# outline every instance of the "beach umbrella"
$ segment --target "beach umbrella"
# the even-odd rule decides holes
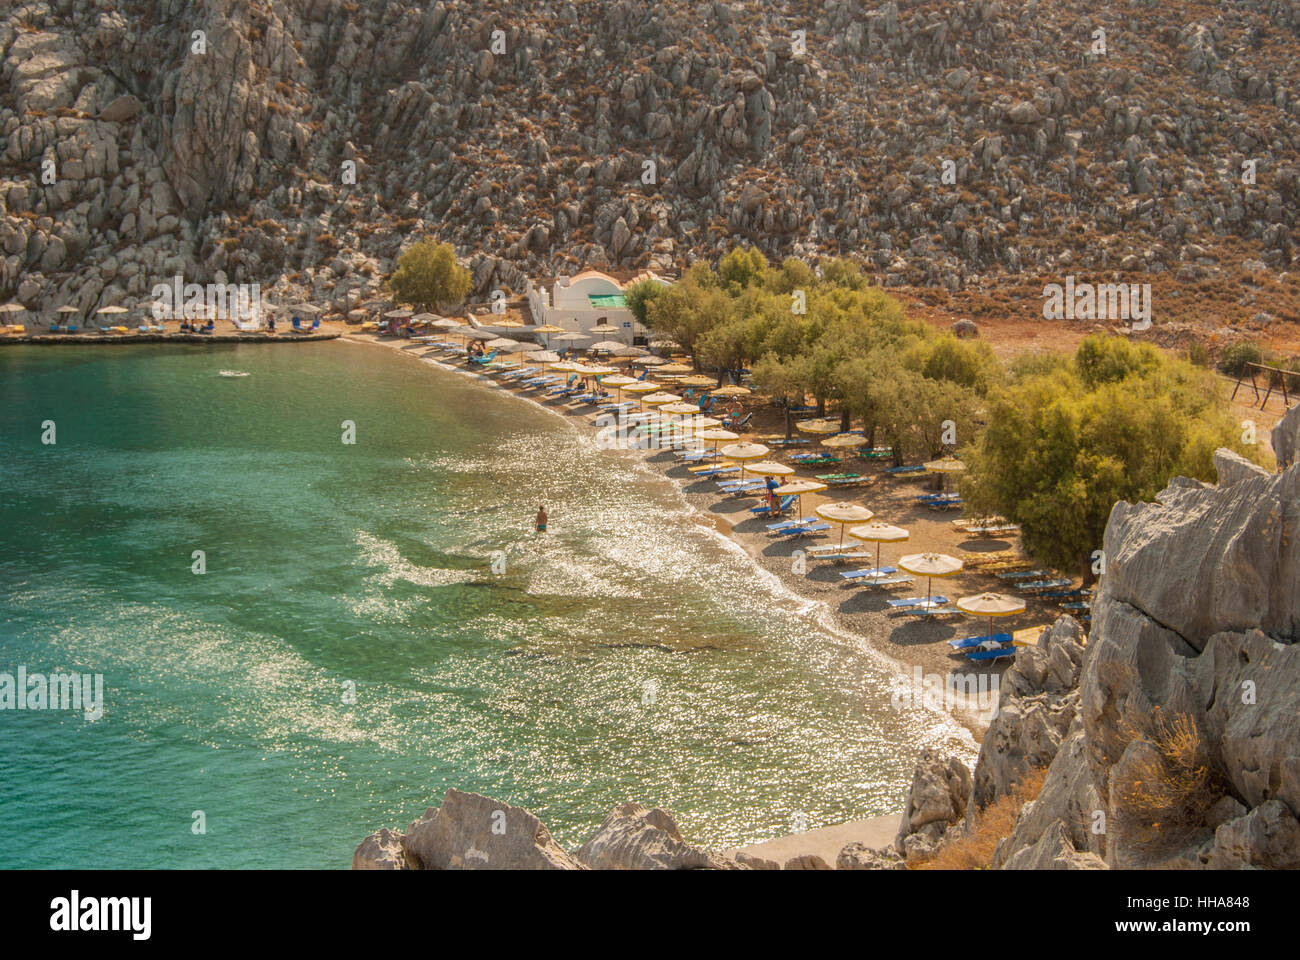
[[[623,357],[640,358],[645,357],[646,351],[640,347],[632,346],[624,346],[612,352],[617,356]],[[652,358],[658,363],[660,358]]]
[[[861,446],[866,442],[864,437],[860,435],[848,433],[844,433],[826,437],[820,441],[823,447],[844,448]]]
[[[556,363],[560,361],[559,355],[551,351],[542,350],[532,354],[531,360],[541,364],[541,372],[545,375],[547,364]]]
[[[721,425],[723,421],[719,419],[705,416],[695,415],[682,422],[689,424],[693,429],[700,430],[710,429]],[[732,436],[722,439],[738,439],[738,434],[732,433]]]
[[[556,342],[571,342],[590,339],[586,334],[571,332],[556,336],[552,338]]]
[[[546,324],[533,327],[531,332],[535,334],[549,334],[564,333],[564,328],[551,324]]]
[[[441,318],[433,320],[432,325],[436,328],[448,330],[466,326],[463,322],[450,318]]]
[[[688,365],[680,363],[672,362],[671,363],[659,360],[659,364],[656,369],[656,375],[684,374],[688,374],[692,373],[693,368]],[[705,383],[707,384],[712,383],[711,378],[706,378]]]
[[[666,392],[654,392],[646,395],[640,398],[642,403],[649,405],[658,405],[675,403],[683,399],[678,395]]]
[[[955,606],[964,612],[969,614],[989,617],[989,644],[992,645],[993,635],[993,617],[1010,616],[1023,612],[1027,607],[1023,599],[995,593],[984,593],[958,599]]]
[[[761,461],[746,465],[746,472],[762,476],[788,476],[794,474],[794,468],[774,461]]]
[[[924,465],[927,472],[939,474],[943,477],[943,488],[946,489],[948,475],[962,472],[966,470],[966,465],[961,461],[950,455],[935,461],[928,462]]]
[[[601,381],[603,385],[613,387],[616,391],[616,403],[621,403],[621,393],[623,387],[641,382],[632,377],[621,374],[617,374],[605,377]]]
[[[818,506],[814,511],[820,518],[840,524],[840,537],[839,544],[842,548],[846,525],[853,523],[864,523],[874,516],[874,512],[864,506],[848,503],[828,503]]]
[[[616,368],[607,366],[580,364],[578,371],[590,376],[603,376],[617,373]]]
[[[607,353],[611,353],[623,349],[624,345],[620,342],[614,341],[600,341],[588,347],[587,349],[594,352]]]
[[[880,576],[880,543],[885,542],[899,542],[910,538],[910,533],[902,528],[879,521],[848,529],[848,535],[861,541],[876,543],[876,560],[874,568],[875,576]]]
[[[696,432],[696,438],[713,442],[713,450],[716,455],[719,443],[723,441],[730,441],[739,439],[740,434],[715,426],[711,426]]]
[[[482,329],[471,328],[466,332],[465,336],[474,339],[486,341],[497,339],[497,335]]]
[[[745,468],[745,461],[755,461],[759,460],[770,452],[770,448],[764,445],[751,442],[743,442],[730,445],[721,449],[721,454],[729,459],[739,461],[741,465],[740,479],[744,480]]]
[[[839,433],[841,428],[839,419],[823,418],[798,421],[794,425],[802,432],[818,434],[834,434]]]
[[[389,311],[382,315],[385,317],[392,319],[403,319],[413,317],[413,312],[408,309],[402,308]]]
[[[689,386],[693,387],[700,386],[711,386],[714,382],[713,378],[703,376],[693,375],[678,378],[677,383],[683,386]],[[668,368],[662,367],[655,372],[657,373]]]
[[[596,324],[592,327],[588,328],[588,333],[595,333],[604,334],[620,332],[621,328],[606,322]]]
[[[662,371],[666,370],[666,361],[659,357],[651,355],[646,356],[639,356],[632,361],[635,365],[650,367],[656,367],[656,374]]]
[[[646,393],[651,393],[661,389],[661,385],[655,382],[636,380],[634,383],[626,385],[622,388],[625,392],[629,392],[637,394]]]
[[[698,408],[695,404],[678,400],[664,404],[660,409],[663,412],[673,414],[689,414],[698,413]]]
[[[773,491],[774,495],[781,497],[792,495],[798,497],[799,511],[799,519],[802,520],[802,495],[806,493],[817,492],[827,489],[827,484],[818,481],[803,479],[795,479],[784,484]]]
[[[520,328],[525,326],[524,322],[508,317],[503,317],[502,319],[496,320],[487,320],[484,325],[504,328]]]
[[[752,392],[747,388],[735,385],[727,385],[710,391],[711,395],[723,397],[736,397],[749,395]]]
[[[97,314],[110,315],[115,315],[124,314],[129,312],[128,308],[120,306],[114,305],[99,308],[96,312]]]
[[[14,302],[10,302],[0,306],[0,313],[16,313],[25,311],[27,308],[22,304]]]
[[[488,341],[484,344],[486,348],[497,350],[505,350],[510,351],[521,345],[519,342],[512,339],[499,337]]]
[[[65,305],[58,308],[56,312],[65,314],[74,313],[80,313],[79,309],[73,306]]]
[[[934,553],[923,553],[905,556],[899,560],[899,567],[909,573],[927,576],[927,595],[925,607],[928,608],[934,605],[930,600],[933,577],[944,577],[951,576],[961,571],[963,565],[961,560],[947,555]]]

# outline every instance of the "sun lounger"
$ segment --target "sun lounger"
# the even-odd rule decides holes
[[[775,439],[764,439],[762,442],[769,446],[782,446],[786,447],[799,446],[806,446],[810,442],[806,439],[800,438],[791,438],[789,439],[781,438]]]
[[[845,472],[847,473],[832,473],[815,475],[815,479],[828,483],[843,480],[856,480],[863,476],[859,473]]]
[[[1045,590],[1068,585],[1071,582],[1067,579],[1058,579],[1054,580],[1043,580],[1016,584],[1017,589],[1024,591],[1034,591]]]
[[[908,465],[888,468],[884,469],[884,473],[895,476],[901,476],[922,474],[926,471],[923,465]]]
[[[830,523],[809,523],[805,522],[796,522],[793,526],[773,532],[779,536],[801,536],[813,533],[825,531],[831,529]]]
[[[954,649],[969,649],[991,640],[987,634],[959,639],[949,640],[948,645]],[[996,633],[991,639],[996,643],[1009,644],[1013,642],[1013,635],[1009,633]]]
[[[696,472],[696,476],[702,478],[707,478],[732,473],[738,473],[741,467],[735,466],[729,466],[727,467],[713,467]]]
[[[1071,610],[1086,610],[1091,608],[1091,602],[1087,601],[1078,601],[1076,602],[1069,602],[1058,604],[1062,609]]]
[[[889,586],[913,582],[913,577],[906,575],[900,574],[873,578],[866,578],[854,581],[856,585],[873,587],[884,586]]]
[[[868,578],[876,578],[897,572],[897,567],[889,566],[883,566],[878,569],[874,568],[863,568],[858,570],[843,572],[839,575],[844,579],[853,580]]]
[[[958,609],[949,607],[935,607],[934,608],[906,609],[901,611],[903,615],[914,617],[928,617],[950,615],[955,615],[961,613]]]
[[[1012,644],[997,649],[979,650],[970,651],[966,654],[967,658],[973,661],[989,661],[999,659],[1005,657],[1014,657],[1016,652],[1016,647]]]
[[[789,519],[766,525],[769,531],[776,532],[793,527],[809,523],[816,518],[803,519],[805,520],[793,519]]]
[[[1030,579],[1046,575],[1048,571],[1041,569],[1031,569],[1033,570],[1012,571],[1000,572],[995,575],[1001,579]]]
[[[808,550],[810,559],[819,560],[829,560],[837,562],[843,562],[851,560],[872,559],[872,553],[868,551],[836,552],[813,552],[816,548],[811,546]]]
[[[888,601],[888,605],[895,608],[918,607],[923,607],[927,606],[927,598],[918,596],[916,597],[905,598]],[[928,607],[939,607],[949,602],[949,598],[939,595],[935,595],[930,598],[928,602]]]

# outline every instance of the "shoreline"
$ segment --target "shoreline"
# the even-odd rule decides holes
[[[795,572],[794,553],[811,545],[836,542],[837,529],[829,530],[829,538],[770,538],[766,532],[767,518],[752,518],[748,509],[759,501],[719,493],[711,480],[696,479],[668,449],[613,449],[646,467],[648,476],[667,482],[679,492],[699,521],[732,547],[743,551],[761,572],[777,581],[791,597],[806,603],[822,625],[902,681],[911,683],[918,668],[923,676],[972,675],[977,668],[991,686],[1013,660],[977,667],[963,656],[953,656],[946,640],[986,632],[988,624],[969,617],[919,623],[891,612],[886,601],[893,595],[864,589],[843,580],[838,573],[872,562],[867,560],[844,562],[807,560],[807,573]],[[884,544],[880,562],[887,563],[902,554],[937,550],[956,554],[951,515],[929,512],[915,504],[916,481],[883,481],[877,471],[871,486],[839,490],[831,489],[802,498],[804,514],[826,501],[866,501],[882,521],[902,525],[914,534],[904,545]],[[382,339],[369,334],[344,337],[341,342],[374,345],[480,382],[484,387],[507,393],[594,433],[595,407],[560,405],[451,361],[443,354],[407,340]],[[956,702],[934,712],[947,715],[968,731],[977,750],[991,718],[991,710],[977,710],[977,705]],[[994,589],[998,582],[990,575],[966,570],[958,576],[934,581],[934,593],[955,597]],[[1051,624],[1061,612],[1047,602],[1028,598],[1026,612],[997,627],[1001,632]],[[964,556],[1011,548],[1015,543],[1000,538],[973,543],[980,549]],[[745,440],[761,440],[761,431],[744,434]],[[918,578],[911,586],[924,590],[924,581]],[[774,448],[772,458],[782,455]]]
[[[16,337],[11,335],[0,337],[0,346],[23,345],[55,346],[60,345],[116,345],[182,343],[254,343],[258,344],[316,342],[340,339],[342,332],[322,330],[318,332],[282,335],[252,334],[191,334],[187,333],[149,334],[132,333],[122,334],[48,334]]]

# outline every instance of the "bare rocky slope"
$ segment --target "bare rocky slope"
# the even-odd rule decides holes
[[[1076,273],[1177,283],[1200,308],[1217,297],[1234,310],[1300,320],[1290,268],[1300,193],[1300,78],[1296,77],[1300,6],[1295,0],[1239,0],[1229,4],[1144,0],[1105,6],[1079,2],[682,2],[345,2],[341,0],[42,0],[10,4],[1,26],[0,297],[40,308],[138,303],[163,278],[242,281],[344,307],[374,293],[402,246],[418,234],[442,237],[473,263],[478,290],[587,266],[676,268],[745,239],[773,256],[845,254],[860,258],[884,283],[954,292],[1002,281]],[[1255,161],[1256,183],[1242,183],[1244,162]],[[1106,53],[1093,53],[1097,30],[1105,30]]]

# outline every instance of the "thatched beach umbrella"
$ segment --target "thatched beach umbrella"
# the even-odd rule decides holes
[[[945,577],[954,575],[962,570],[962,560],[947,555],[934,553],[924,553],[905,556],[899,560],[899,567],[909,573],[927,576],[927,597],[924,607],[928,608],[934,605],[930,600],[933,577]]]
[[[728,385],[709,391],[713,396],[726,397],[737,397],[750,395],[751,391],[747,388],[735,385]]]
[[[729,445],[721,449],[721,454],[729,459],[740,462],[741,470],[740,479],[744,479],[746,461],[758,461],[770,452],[770,448],[765,445],[751,442],[742,442]]]
[[[841,428],[839,419],[826,418],[797,421],[795,424],[796,428],[803,432],[817,434],[838,434]]]
[[[962,472],[966,470],[966,465],[961,461],[949,455],[935,461],[928,462],[924,465],[927,472],[938,474],[943,478],[942,487],[946,489],[948,475]]]
[[[874,515],[873,511],[864,506],[848,503],[827,503],[819,506],[815,509],[815,513],[821,518],[836,523],[840,525],[840,535],[839,544],[842,548],[846,525],[853,523],[863,523],[871,519]]]
[[[615,325],[603,322],[587,329],[589,333],[607,334],[611,333],[620,332],[621,328]]]
[[[783,497],[791,494],[798,498],[799,514],[799,519],[802,520],[802,495],[806,493],[817,492],[827,489],[827,484],[818,481],[803,479],[795,479],[784,484],[773,491],[774,496]]]
[[[822,447],[839,448],[859,447],[865,444],[865,437],[856,434],[846,433],[824,437],[821,441]]]
[[[973,596],[960,598],[954,606],[969,614],[989,617],[989,636],[988,643],[992,646],[993,636],[993,617],[1011,616],[1022,612],[1027,608],[1023,599],[995,593],[984,593]]]
[[[873,576],[880,576],[880,544],[884,542],[899,542],[910,538],[910,533],[906,530],[896,526],[881,522],[874,522],[852,528],[847,531],[849,536],[861,541],[876,543],[876,559],[873,571]]]
[[[740,434],[715,426],[711,426],[697,432],[695,436],[699,439],[713,442],[713,452],[717,455],[719,442],[730,441],[739,439]]]

